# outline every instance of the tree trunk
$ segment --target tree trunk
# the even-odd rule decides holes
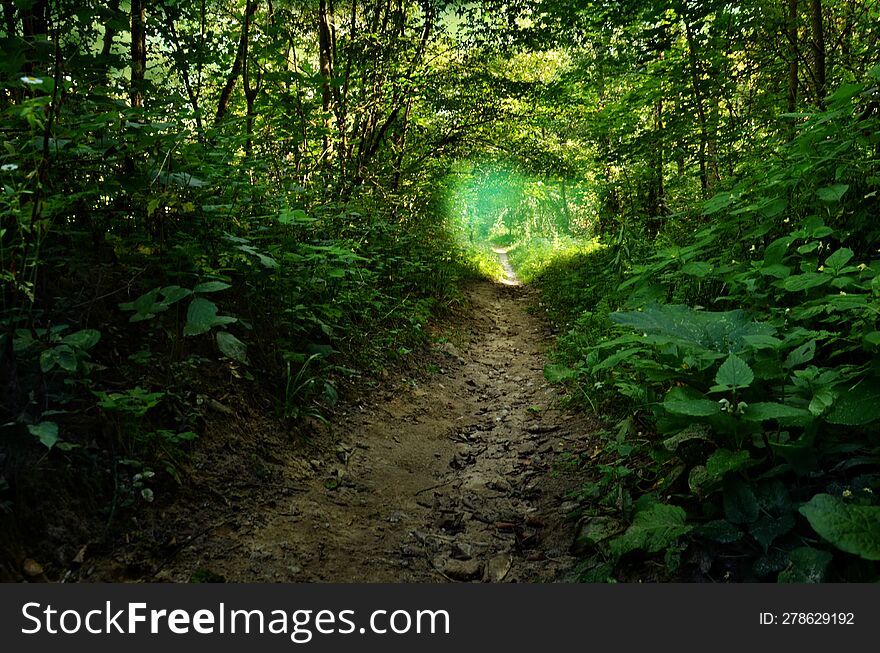
[[[701,88],[692,26],[688,17],[684,17],[685,31],[693,91],[700,131],[700,138],[698,154],[699,162],[701,187],[705,196],[709,188],[709,180],[706,157],[708,138],[707,121]]]
[[[226,115],[234,88],[246,62],[249,40],[249,29],[251,20],[257,9],[260,0],[247,0],[245,12],[242,22],[242,30],[234,62],[220,96],[215,117],[215,124],[219,124]]]
[[[810,7],[812,32],[811,47],[813,55],[813,76],[815,86],[814,90],[816,103],[820,108],[824,108],[824,101],[826,94],[826,52],[824,36],[823,13],[821,0],[811,0]]]
[[[321,92],[322,100],[322,109],[326,116],[324,126],[327,131],[323,138],[323,150],[320,158],[326,162],[331,158],[332,150],[332,139],[329,132],[332,128],[332,120],[330,116],[332,105],[332,97],[331,82],[333,71],[333,44],[331,23],[333,19],[328,12],[327,0],[320,0],[318,25],[319,41],[319,69],[322,80]]]
[[[143,107],[143,95],[146,66],[146,43],[145,10],[146,0],[131,0],[131,78],[130,95],[132,107]]]
[[[796,107],[798,83],[798,0],[788,0],[787,34],[789,43],[790,57],[788,77],[788,85],[787,108],[788,113],[793,113]]]

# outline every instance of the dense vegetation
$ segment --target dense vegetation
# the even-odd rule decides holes
[[[110,525],[182,479],[179,467],[211,412],[227,415],[235,397],[261,397],[257,404],[291,422],[325,418],[343,381],[359,385],[422,342],[430,316],[462,301],[456,283],[467,274],[497,274],[489,245],[505,245],[522,277],[537,284],[560,336],[548,379],[568,384],[572,399],[609,424],[591,452],[572,462],[596,471],[579,496],[583,580],[629,579],[638,567],[665,578],[802,581],[875,580],[880,557],[878,315],[877,216],[880,212],[880,4],[873,0],[623,1],[261,0],[131,1],[5,0],[0,67],[0,283],[0,465],[1,549],[38,541],[50,552],[64,544],[65,533],[45,532],[44,507],[61,503]]]

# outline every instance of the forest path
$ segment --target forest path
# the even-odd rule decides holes
[[[507,252],[509,251],[505,248],[499,247],[493,247],[492,251],[498,255],[500,264],[501,264],[504,271],[504,275],[501,281],[501,284],[517,286],[521,284],[511,264]]]
[[[392,390],[365,396],[337,414],[332,438],[326,432],[314,440],[329,443],[322,452],[259,455],[208,450],[195,453],[194,467],[208,471],[226,466],[215,457],[236,455],[241,471],[237,483],[218,471],[208,495],[163,515],[164,558],[134,564],[133,556],[118,555],[113,567],[92,576],[104,580],[131,580],[132,566],[142,578],[185,582],[198,574],[217,574],[232,582],[326,581],[337,582],[550,581],[566,579],[575,561],[569,554],[575,527],[566,517],[565,494],[578,484],[573,472],[558,469],[561,453],[584,451],[592,426],[585,417],[559,410],[557,390],[543,379],[544,351],[550,337],[545,323],[526,309],[535,301],[531,289],[482,281],[465,289],[471,308],[435,346],[427,378],[398,384]]]

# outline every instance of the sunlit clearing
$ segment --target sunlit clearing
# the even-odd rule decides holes
[[[592,238],[594,201],[589,186],[582,181],[532,176],[520,171],[513,164],[460,162],[450,176],[447,187],[446,212],[449,227],[465,256],[481,274],[506,285],[519,285],[532,279],[551,261],[559,255],[588,251],[597,246]]]

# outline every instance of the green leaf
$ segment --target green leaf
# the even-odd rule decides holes
[[[831,276],[822,273],[810,272],[786,278],[783,282],[783,288],[788,291],[793,292],[801,291],[829,283],[831,280]]]
[[[847,248],[838,249],[826,259],[825,264],[826,266],[831,268],[836,271],[840,270],[852,259],[854,255],[853,251]]]
[[[682,267],[682,273],[699,278],[704,278],[712,271],[713,267],[710,263],[694,261],[686,264]]]
[[[789,369],[811,361],[815,357],[816,344],[816,340],[812,340],[791,351],[786,358],[783,364],[784,368]]]
[[[783,344],[781,340],[768,335],[751,335],[749,336],[744,336],[744,341],[752,348],[756,350],[765,349],[771,349],[776,350]]]
[[[813,438],[804,433],[798,440],[791,442],[779,442],[771,440],[770,445],[771,450],[777,455],[782,457],[792,468],[798,475],[804,475],[812,471],[816,468],[818,461],[816,454],[816,449],[814,445]]]
[[[161,303],[169,306],[174,303],[191,295],[193,291],[177,286],[166,286],[168,287],[162,288],[160,292],[163,296]]]
[[[279,223],[287,225],[300,224],[308,224],[316,221],[316,219],[311,217],[302,209],[296,209],[292,210],[283,210],[279,213],[278,220]]]
[[[662,405],[666,411],[675,414],[699,417],[706,417],[718,414],[722,411],[719,403],[715,401],[704,399],[684,399],[682,400],[671,400],[665,401]]]
[[[211,293],[221,291],[230,288],[230,284],[218,281],[211,281],[207,282],[204,282],[197,285],[193,288],[193,293]]]
[[[800,547],[791,551],[789,555],[789,566],[778,574],[778,583],[820,583],[824,581],[826,569],[833,559],[832,553],[810,547]]]
[[[849,186],[845,184],[834,184],[834,185],[823,188],[817,190],[816,194],[819,199],[825,202],[834,203],[839,202],[842,197],[848,190]]]
[[[706,475],[705,479],[707,483],[711,483],[722,480],[728,472],[738,471],[751,465],[750,455],[747,449],[734,452],[724,448],[720,448],[710,456],[705,465],[706,471]]]
[[[690,425],[677,434],[663,440],[663,444],[666,449],[670,451],[676,451],[680,445],[686,442],[697,440],[711,442],[711,431],[703,424],[695,423]]]
[[[233,335],[224,331],[219,331],[216,335],[216,340],[218,347],[223,354],[232,359],[243,364],[248,362],[246,353],[247,346],[241,341]]]
[[[656,553],[676,543],[679,538],[689,532],[693,528],[685,524],[686,514],[681,507],[657,503],[649,508],[637,513],[633,522],[625,533],[611,542],[611,550],[615,555],[620,556],[633,550],[640,549],[650,553]]]
[[[702,537],[719,543],[726,544],[736,542],[742,539],[743,534],[740,528],[723,519],[709,521],[695,530],[695,533]]]
[[[777,538],[786,534],[792,530],[796,523],[795,517],[792,513],[788,512],[779,516],[769,515],[763,515],[756,521],[750,525],[749,532],[762,547],[766,553],[770,546]]]
[[[55,347],[44,350],[40,356],[40,367],[43,373],[47,373],[57,366],[68,372],[75,372],[77,368],[78,364],[75,352],[70,346],[63,344]]]
[[[544,374],[546,380],[551,383],[558,383],[577,378],[577,372],[563,365],[555,364],[545,365]]]
[[[868,379],[860,382],[842,393],[834,403],[830,411],[824,418],[827,422],[847,426],[859,426],[868,424],[880,418],[880,381],[873,379]]]
[[[209,331],[212,327],[230,323],[237,321],[236,318],[217,315],[218,307],[213,302],[201,297],[196,297],[190,304],[187,315],[187,323],[184,329],[184,335],[198,335]]]
[[[711,215],[727,207],[732,204],[735,198],[732,194],[724,192],[717,194],[705,203],[703,207],[703,215]]]
[[[40,368],[43,373],[47,373],[55,367],[57,363],[57,357],[54,349],[50,348],[43,351],[40,355]]]
[[[51,450],[59,440],[59,428],[56,422],[44,421],[37,424],[28,425],[28,429],[31,434],[37,437],[46,448]]]
[[[843,551],[854,554],[869,560],[880,560],[880,506],[866,506],[849,504],[837,497],[827,494],[818,494],[801,507],[800,511],[806,518],[817,533]]]
[[[758,402],[747,406],[744,411],[743,418],[750,421],[761,421],[773,419],[800,418],[811,416],[810,411],[804,409],[771,402]]]
[[[748,387],[754,379],[754,374],[751,369],[744,361],[734,354],[731,354],[727,360],[721,365],[715,378],[716,383],[727,388],[736,389]]]
[[[772,326],[753,322],[748,319],[744,311],[738,310],[722,312],[698,311],[683,305],[664,305],[653,304],[640,311],[610,313],[609,319],[615,323],[630,327],[641,333],[662,336],[672,342],[681,342],[695,344],[714,352],[728,353],[742,351],[745,347],[744,337],[751,335],[770,335],[776,331]]]
[[[96,345],[100,339],[101,335],[99,331],[92,329],[84,329],[68,335],[63,338],[62,342],[76,349],[82,350],[86,350],[90,349]]]
[[[726,518],[733,523],[742,524],[753,522],[758,518],[759,506],[753,490],[746,482],[739,478],[729,478],[725,484],[723,495],[723,504]]]

